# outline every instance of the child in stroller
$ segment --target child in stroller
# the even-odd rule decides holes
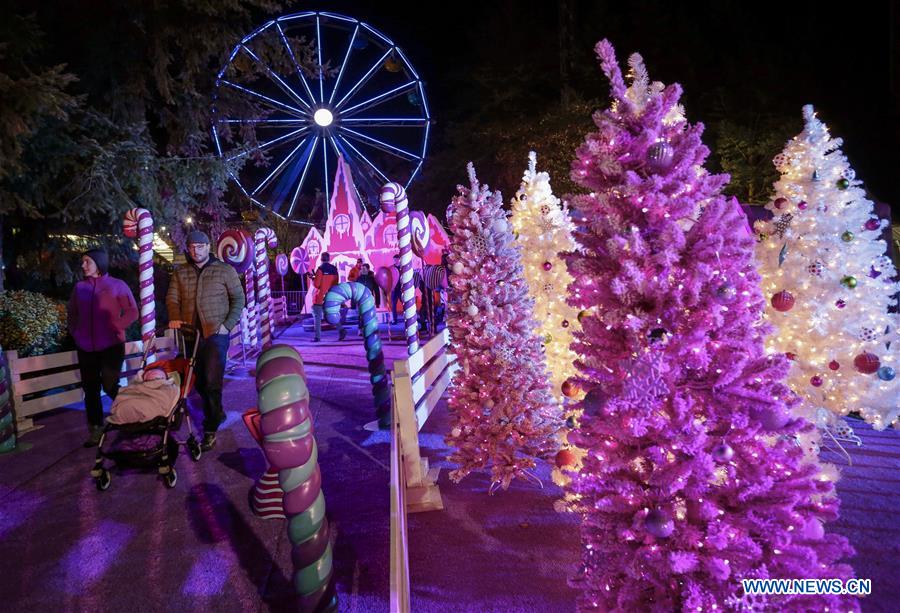
[[[144,468],[156,467],[166,486],[172,489],[177,483],[177,473],[174,466],[180,444],[186,445],[192,460],[198,461],[202,453],[199,441],[194,435],[191,420],[187,418],[189,435],[183,444],[173,436],[180,430],[182,421],[187,413],[187,397],[193,385],[193,370],[198,344],[196,340],[190,358],[179,357],[158,361],[148,365],[146,352],[143,361],[143,368],[127,387],[123,388],[112,405],[111,414],[102,432],[91,474],[98,490],[105,491],[111,484],[111,471],[104,464],[104,459],[109,459],[119,467]],[[176,341],[184,356],[184,334],[176,330]],[[108,447],[103,445],[114,431],[117,438]]]

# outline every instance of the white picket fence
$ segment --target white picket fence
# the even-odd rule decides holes
[[[33,418],[37,415],[83,401],[77,351],[70,351],[31,357],[19,357],[18,351],[5,351],[10,371],[13,405],[17,423],[17,429],[20,434],[33,428]],[[247,359],[253,356],[258,348],[245,345],[240,322],[230,332],[228,354],[232,368],[237,365],[235,360],[240,360],[241,365],[246,365]],[[133,377],[140,367],[143,353],[143,341],[126,342],[122,376],[127,380]],[[174,338],[169,334],[156,338],[156,354],[162,359],[173,357],[176,351]],[[272,300],[276,324],[284,324],[288,319],[285,298]]]
[[[428,465],[427,459],[421,456],[418,437],[418,433],[437,405],[458,367],[455,356],[449,352],[449,331],[445,329],[429,341],[408,359],[395,361],[393,365],[391,464],[390,611],[404,613],[410,610],[410,592],[407,529],[407,513],[444,509],[437,481],[439,469]]]

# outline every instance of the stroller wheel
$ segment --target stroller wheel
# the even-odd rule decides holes
[[[105,491],[110,488],[111,480],[111,475],[109,471],[105,469],[103,469],[99,476],[95,478],[95,484],[98,491]]]
[[[177,473],[174,467],[171,467],[170,471],[163,476],[164,483],[167,488],[171,489],[175,487],[177,482]]]
[[[199,461],[202,455],[202,450],[200,445],[198,441],[191,435],[187,442],[187,446],[190,456],[193,461]]]

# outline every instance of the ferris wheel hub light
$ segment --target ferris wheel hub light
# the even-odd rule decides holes
[[[314,114],[314,120],[316,124],[322,127],[326,127],[330,125],[333,121],[333,116],[332,112],[324,108],[319,108]]]

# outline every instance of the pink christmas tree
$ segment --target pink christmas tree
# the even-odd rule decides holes
[[[502,195],[478,184],[473,166],[468,164],[471,188],[460,187],[447,212],[452,237],[447,251],[452,274],[450,279],[449,324],[453,348],[461,367],[455,374],[449,400],[451,431],[445,441],[455,449],[449,460],[460,466],[449,475],[456,483],[474,470],[491,467],[492,487],[507,488],[513,478],[524,475],[535,466],[535,458],[550,455],[555,451],[554,435],[560,424],[561,416],[551,393],[533,317],[533,301],[529,298],[519,254],[502,206]]]
[[[845,611],[858,609],[856,600],[843,596],[761,596],[743,592],[743,578],[850,578],[853,569],[837,561],[853,552],[845,538],[824,532],[823,523],[836,518],[838,505],[830,482],[816,479],[816,466],[806,463],[793,435],[813,426],[788,414],[798,398],[782,383],[789,365],[782,354],[765,354],[764,302],[753,260],[754,241],[737,202],[720,195],[728,176],[710,174],[702,167],[709,150],[701,142],[702,124],[688,125],[678,104],[681,87],[650,84],[643,70],[635,71],[633,85],[627,89],[610,44],[603,40],[595,47],[611,86],[612,107],[595,115],[597,131],[588,135],[572,166],[572,177],[590,192],[574,198],[572,205],[588,220],[574,235],[585,251],[566,255],[573,278],[568,302],[588,311],[574,343],[580,375],[573,381],[585,395],[579,403],[584,412],[571,438],[589,452],[569,487],[582,513],[583,567],[571,583],[583,589],[578,606],[585,611],[713,611],[718,610]],[[639,56],[630,63],[643,69]]]

